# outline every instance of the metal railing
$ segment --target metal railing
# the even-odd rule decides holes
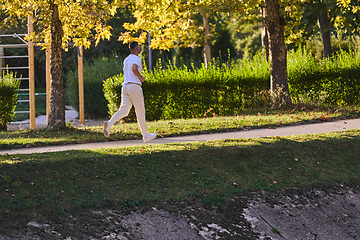
[[[28,48],[28,44],[23,38],[23,37],[29,35],[27,34],[19,34],[15,33],[13,34],[4,34],[0,35],[0,37],[11,37],[19,39],[19,40],[24,43],[18,44],[0,44],[0,72],[2,72],[2,70],[16,70],[29,69],[29,62],[28,60],[27,66],[15,66],[5,67],[4,60],[7,59],[25,58],[29,58],[29,54],[23,55],[14,56],[10,55],[5,55],[4,50],[4,49],[9,48]],[[30,95],[30,90],[31,89],[28,88],[24,89],[18,89],[18,92],[28,92],[26,93],[21,93],[17,94],[20,96],[25,95]],[[21,97],[19,101],[18,99],[18,103],[25,103],[25,102],[29,103],[31,101],[29,100],[22,100]],[[30,110],[26,111],[14,111],[15,115],[17,113],[30,113]],[[25,78],[22,77],[21,80],[29,80],[29,77]]]
[[[23,101],[22,97],[25,96],[29,96],[29,93],[17,93],[16,95],[18,96],[19,100],[16,102],[20,103],[21,106],[21,103],[28,103],[31,101],[28,99],[24,99]],[[46,93],[35,93],[35,96],[46,96]],[[29,92],[29,89],[18,89],[18,91],[28,90]],[[17,113],[24,113],[24,111],[17,111]],[[26,110],[25,112],[27,112]]]

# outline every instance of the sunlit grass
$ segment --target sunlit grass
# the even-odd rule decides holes
[[[109,149],[102,149],[0,157],[0,202],[0,216],[6,212],[15,214],[25,211],[34,211],[46,213],[57,214],[84,209],[92,209],[118,205],[129,206],[152,202],[169,202],[192,198],[196,198],[211,202],[226,198],[227,196],[243,194],[247,192],[265,190],[270,191],[290,187],[334,186],[338,184],[359,182],[360,172],[360,130],[354,130],[345,132],[327,134],[251,139],[238,139],[180,144],[152,145]]]
[[[263,109],[245,112],[241,115],[224,117],[209,117],[189,119],[184,119],[164,120],[148,122],[147,124],[149,132],[157,132],[159,137],[165,137],[196,134],[256,129],[259,128],[270,128],[284,126],[304,124],[350,118],[355,118],[360,116],[360,107],[355,106],[351,107],[323,107],[325,108],[296,105],[295,106],[278,110]],[[30,147],[84,143],[108,141],[115,141],[139,139],[142,137],[137,123],[125,123],[116,125],[112,128],[110,138],[105,138],[102,133],[102,126],[88,127],[72,127],[57,131],[43,129],[33,130],[0,131],[0,148],[4,150],[13,148]]]

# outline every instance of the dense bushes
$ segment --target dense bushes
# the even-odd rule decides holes
[[[308,53],[301,48],[297,51],[289,54],[288,67],[288,78],[292,99],[296,102],[316,104],[347,105],[356,104],[360,104],[360,98],[359,94],[360,88],[360,53],[351,51],[347,52],[342,51],[334,57],[320,61],[317,61]]]
[[[84,99],[85,117],[95,119],[100,118],[107,117],[107,102],[104,96],[103,92],[103,88],[102,84],[103,80],[122,72],[122,59],[115,56],[109,58],[103,57],[96,59],[91,63],[85,62],[84,65]],[[78,74],[77,70],[73,71],[69,71],[65,76],[66,80],[66,87],[65,91],[67,98],[73,108],[74,107],[77,111],[79,108],[79,101],[78,78]]]
[[[15,78],[14,77],[12,73],[7,72],[3,77],[4,78],[0,78],[0,130],[6,130],[8,124],[12,119],[14,115],[14,111],[16,106],[17,98],[16,91],[20,86],[20,80]]]
[[[204,67],[197,69],[185,67],[181,69],[173,66],[163,69],[158,69],[153,72],[145,72],[146,80],[143,86],[145,98],[147,120],[182,118],[188,118],[201,117],[205,115],[234,115],[245,109],[268,106],[269,101],[269,85],[270,69],[269,64],[258,54],[252,59],[244,60],[226,65],[217,66],[213,64],[207,71]],[[342,52],[336,56],[327,60],[318,61],[304,50],[290,51],[288,58],[288,75],[291,97],[295,103],[326,104],[340,105],[359,104],[360,100],[359,94],[360,86],[360,58],[358,52]],[[123,77],[121,73],[104,81],[104,90],[105,96],[108,101],[108,112],[111,116],[119,108],[121,99],[120,93]],[[136,117],[131,113],[130,118]]]
[[[253,59],[243,60],[236,64],[233,62],[226,65],[217,66],[214,64],[208,69],[203,68],[195,69],[189,69],[185,67],[181,69],[172,66],[165,69],[158,69],[153,72],[145,72],[146,81],[143,86],[146,110],[146,116],[148,120],[180,118],[188,118],[201,117],[205,114],[228,115],[233,115],[238,113],[246,108],[263,106],[268,99],[269,79],[269,67],[267,62],[263,60],[259,55]],[[104,83],[104,90],[105,96],[109,103],[108,106],[110,116],[117,110],[120,104],[120,98],[121,84],[123,80],[122,74],[108,79]]]

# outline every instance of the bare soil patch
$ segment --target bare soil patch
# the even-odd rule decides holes
[[[339,185],[338,187],[305,189],[295,188],[282,190],[274,192],[260,192],[242,196],[234,196],[221,200],[207,203],[198,199],[191,199],[183,202],[152,204],[147,206],[129,207],[120,206],[107,209],[90,210],[85,212],[60,216],[40,216],[35,213],[21,216],[2,216],[0,220],[0,238],[5,240],[20,239],[117,239],[175,240],[222,239],[324,239],[357,239],[360,235],[360,189],[358,185],[350,186]]]

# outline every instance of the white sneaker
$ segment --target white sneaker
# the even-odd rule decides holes
[[[149,142],[155,138],[156,138],[156,135],[158,134],[154,133],[147,133],[147,134],[143,136],[143,139],[144,143],[148,143]]]
[[[109,137],[110,135],[110,131],[111,127],[109,122],[107,121],[105,121],[103,125],[103,135],[104,133],[105,137]]]

